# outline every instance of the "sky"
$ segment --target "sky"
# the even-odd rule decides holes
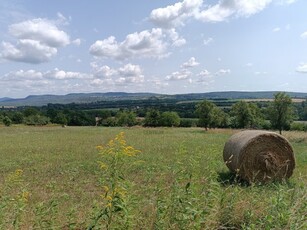
[[[20,98],[30,95],[102,92],[145,92],[169,94],[200,93],[222,91],[284,91],[307,92],[307,1],[303,0],[131,0],[104,1],[58,0],[47,1],[34,0],[0,0],[0,97]]]

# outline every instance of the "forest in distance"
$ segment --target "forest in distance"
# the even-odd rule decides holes
[[[52,103],[42,106],[28,106],[8,107],[4,106],[0,107],[0,123],[8,125],[15,124],[38,125],[56,124],[72,126],[107,126],[111,127],[118,126],[133,126],[138,125],[150,127],[196,127],[196,126],[208,128],[246,128],[269,129],[277,128],[270,119],[272,116],[272,106],[274,106],[274,99],[270,98],[259,98],[251,99],[250,97],[237,99],[220,97],[205,99],[197,98],[192,98],[186,95],[185,99],[182,97],[164,98],[156,96],[151,96],[147,98],[143,94],[133,98],[124,97],[125,94],[111,94],[115,98],[107,100],[87,103],[52,104]],[[307,131],[307,125],[303,121],[307,121],[307,99],[299,99],[291,97],[288,93],[275,93],[274,96],[281,94],[290,100],[289,109],[286,120],[283,126],[283,130],[294,130]],[[208,102],[205,109],[200,107],[204,102]]]

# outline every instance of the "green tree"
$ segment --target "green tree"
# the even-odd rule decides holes
[[[58,112],[54,118],[53,121],[53,123],[59,124],[63,126],[63,128],[66,124],[67,126],[68,121],[66,115],[62,112]]]
[[[236,128],[254,128],[259,127],[262,122],[263,118],[260,108],[255,104],[253,103],[248,103],[244,101],[239,101],[232,106],[230,113],[232,117],[232,126]]]
[[[25,118],[24,121],[26,125],[47,125],[49,123],[50,119],[48,117],[39,115],[38,114],[36,115],[31,115]]]
[[[27,107],[23,112],[25,117],[29,117],[30,116],[39,114],[39,112],[37,108],[33,107]]]
[[[20,112],[15,112],[12,116],[12,122],[16,124],[22,124],[23,122],[24,117],[22,113]]]
[[[212,111],[213,115],[212,114],[213,118],[212,121],[210,125],[210,128],[222,127],[225,128],[229,126],[229,117],[223,110],[216,106],[215,106]]]
[[[136,124],[137,123],[136,118],[136,114],[134,112],[130,111],[122,111],[118,112],[118,113],[116,117],[117,117],[117,124],[120,126],[126,126],[130,127]]]
[[[270,107],[269,108],[269,112],[270,116],[269,118],[273,128],[274,128],[278,129],[280,134],[282,134],[282,130],[288,129],[290,126],[294,118],[294,110],[292,104],[292,99],[287,94],[283,92],[278,93],[274,95],[274,100]]]
[[[151,127],[156,127],[160,126],[160,122],[161,116],[159,111],[155,109],[150,109],[146,114],[144,121],[144,126]]]
[[[180,124],[180,119],[179,115],[175,112],[163,112],[161,115],[161,124],[162,126],[173,127],[178,127]]]
[[[12,122],[12,120],[7,116],[6,115],[3,119],[3,124],[6,126],[11,126]]]
[[[220,116],[222,116],[223,112],[220,108],[219,108],[213,103],[207,100],[205,100],[200,103],[196,105],[196,113],[199,119],[199,123],[198,125],[205,128],[205,129],[217,127],[221,124]]]

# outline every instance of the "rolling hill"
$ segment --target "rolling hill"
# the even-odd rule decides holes
[[[234,91],[227,91],[225,92],[214,92],[202,93],[180,94],[171,95],[167,94],[143,93],[132,93],[118,92],[96,93],[75,93],[64,95],[31,95],[27,97],[23,98],[16,99],[10,98],[0,98],[0,106],[41,106],[46,105],[50,103],[55,104],[67,104],[72,103],[83,104],[96,102],[101,101],[135,100],[158,99],[168,99],[188,101],[191,100],[216,99],[263,99],[261,98],[269,99],[274,97],[274,95],[278,91],[262,91],[256,92]],[[293,98],[298,98],[307,99],[307,93],[293,92],[287,92],[287,94]]]

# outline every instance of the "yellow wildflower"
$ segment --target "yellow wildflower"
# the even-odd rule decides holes
[[[109,187],[107,186],[102,186],[102,189],[107,193],[109,191]]]
[[[100,161],[99,164],[100,164],[100,168],[104,170],[108,168],[108,165],[103,162]]]
[[[22,175],[23,171],[24,170],[18,169],[15,171],[15,175],[18,177]]]
[[[25,191],[24,190],[21,196],[21,198],[24,202],[28,202],[30,194],[29,192]]]
[[[113,200],[112,195],[111,197],[110,195],[106,197],[106,200],[112,201]]]

